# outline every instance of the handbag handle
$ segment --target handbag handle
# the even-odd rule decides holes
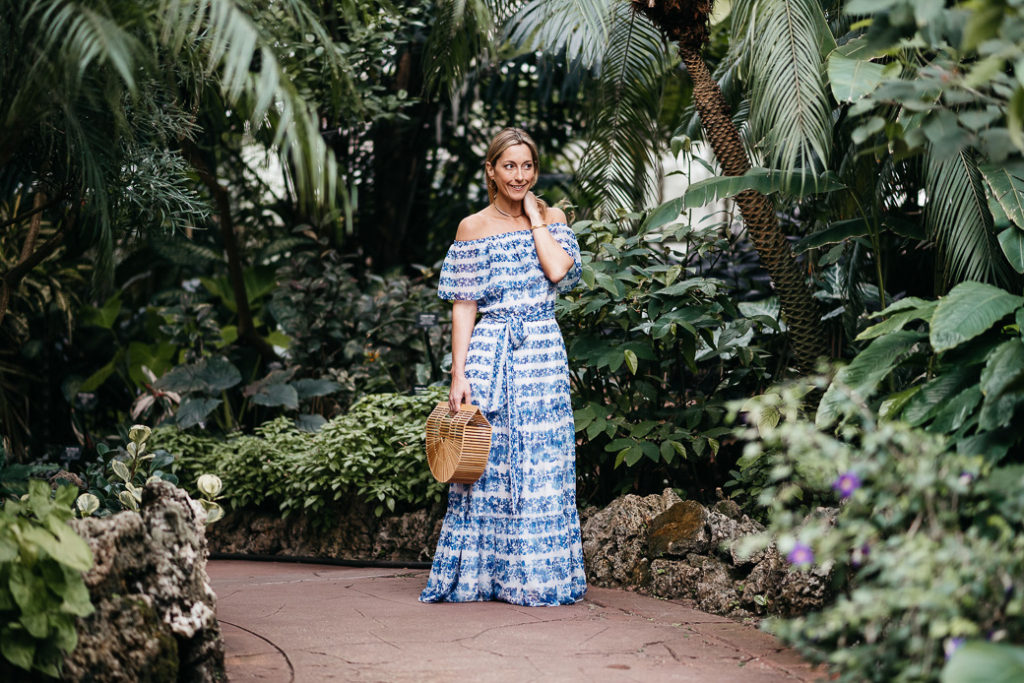
[[[472,404],[462,403],[458,411],[454,412],[450,410],[440,418],[439,433],[444,440],[450,438],[455,420],[462,412],[471,410],[475,412],[479,408]]]

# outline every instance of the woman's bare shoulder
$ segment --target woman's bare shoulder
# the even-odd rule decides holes
[[[466,217],[460,223],[458,227],[455,239],[459,241],[468,241],[480,238],[486,235],[489,222],[481,211]]]
[[[546,222],[549,224],[561,223],[568,224],[566,216],[563,210],[557,207],[548,207],[545,217]]]

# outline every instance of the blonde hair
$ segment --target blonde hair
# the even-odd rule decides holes
[[[526,145],[530,151],[534,167],[534,176],[530,187],[531,191],[536,184],[539,174],[539,155],[537,145],[527,132],[521,129],[513,127],[506,127],[494,136],[489,145],[486,156],[485,173],[485,178],[489,201],[493,203],[497,194],[497,184],[486,174],[486,163],[494,167],[501,156],[508,148],[521,144]],[[542,213],[546,213],[547,207],[546,203],[538,197],[537,201]]]

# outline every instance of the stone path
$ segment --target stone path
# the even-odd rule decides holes
[[[409,681],[508,682],[535,681],[583,681],[590,683],[625,681],[775,682],[816,680],[820,676],[793,651],[782,648],[773,638],[753,628],[677,604],[624,591],[591,587],[585,600],[569,607],[527,608],[500,603],[423,604],[416,601],[428,573],[422,570],[355,568],[293,563],[210,561],[208,569],[218,600],[218,613],[226,645],[228,678],[230,682]]]

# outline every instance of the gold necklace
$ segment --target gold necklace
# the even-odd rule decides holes
[[[513,219],[518,218],[524,215],[521,213],[517,215],[513,215],[503,211],[495,204],[493,204],[494,208],[502,215]]]

